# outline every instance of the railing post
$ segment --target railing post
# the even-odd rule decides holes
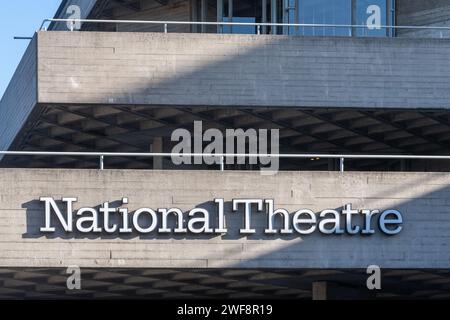
[[[166,22],[164,25],[164,33],[168,33],[168,25]]]
[[[257,35],[260,35],[261,33],[261,25],[257,25]]]
[[[100,170],[104,170],[104,155],[101,155],[99,158],[99,160]]]
[[[224,158],[225,160],[224,156],[221,156],[220,163],[220,169],[221,171],[225,171],[225,162]]]
[[[73,32],[74,30],[75,25],[75,21],[73,20],[71,20],[70,25],[70,31]]]
[[[340,172],[344,172],[345,171],[344,162],[345,159],[342,157],[340,159],[340,163],[339,168],[340,166]]]

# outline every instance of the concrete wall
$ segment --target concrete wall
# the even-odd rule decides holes
[[[17,133],[22,128],[37,102],[37,62],[36,58],[37,52],[37,39],[35,36],[30,43],[9,84],[0,102],[0,150],[7,150],[16,138]],[[0,155],[0,160],[4,157]]]
[[[429,0],[425,1],[421,0],[397,0],[396,5],[396,13],[397,25],[404,26],[429,26],[450,27],[450,2],[447,0]],[[432,30],[398,30],[398,37],[432,38],[450,38],[450,30]]]
[[[117,104],[241,106],[320,107],[445,108],[450,107],[450,66],[449,62],[450,40],[428,39],[327,38],[276,36],[195,34],[62,32],[39,32],[39,101],[45,103],[88,103]]]
[[[186,267],[211,268],[215,267],[344,268],[364,268],[373,263],[386,268],[450,268],[450,199],[450,174],[416,173],[392,173],[284,172],[274,176],[260,176],[258,172],[204,172],[92,170],[19,170],[1,169],[0,175],[0,266],[34,266],[59,267],[74,264],[87,267]],[[43,224],[44,208],[37,200],[42,196],[51,196],[57,199],[66,196],[80,198],[75,209],[84,206],[96,206],[105,201],[114,201],[128,195],[130,211],[142,207],[160,208],[177,207],[186,210],[199,206],[207,208],[215,197],[223,197],[227,202],[235,198],[275,198],[275,205],[292,211],[307,208],[317,211],[329,208],[339,208],[348,203],[357,208],[384,209],[399,209],[404,219],[403,229],[399,235],[387,236],[378,232],[372,236],[324,235],[316,234],[300,237],[296,236],[264,235],[261,229],[266,222],[263,214],[255,214],[256,235],[247,238],[237,234],[237,230],[242,224],[242,213],[226,213],[229,232],[226,237],[188,236],[132,236],[121,238],[110,236],[59,234],[46,236],[38,231]],[[230,212],[229,202],[225,209]]]

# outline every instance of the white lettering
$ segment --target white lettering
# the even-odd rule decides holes
[[[45,218],[44,227],[39,228],[41,232],[50,233],[56,233],[56,226],[52,226],[52,213],[63,231],[85,233],[130,234],[134,232],[144,234],[155,232],[162,234],[184,234],[188,233],[197,234],[211,234],[224,235],[228,232],[225,208],[225,202],[223,198],[214,199],[214,204],[216,208],[216,218],[211,218],[212,211],[204,208],[194,208],[185,212],[178,208],[161,208],[156,211],[149,208],[140,208],[131,213],[123,206],[128,204],[128,198],[123,198],[121,207],[115,208],[108,202],[104,202],[99,209],[88,207],[79,208],[74,217],[73,211],[77,198],[66,197],[61,199],[66,210],[60,208],[53,197],[41,197],[39,201],[44,202],[45,212]],[[257,231],[267,234],[292,234],[309,235],[316,231],[326,235],[336,234],[361,235],[372,235],[376,233],[374,225],[378,225],[378,231],[388,236],[397,235],[402,231],[403,218],[400,211],[392,209],[383,210],[380,215],[380,210],[363,209],[359,210],[353,208],[351,204],[346,204],[342,210],[327,209],[317,213],[309,209],[300,209],[291,215],[287,209],[276,208],[274,199],[233,199],[232,204],[232,213],[243,207],[243,225],[238,231],[242,234],[252,234],[257,233],[256,224],[262,229]],[[266,227],[262,228],[257,222],[265,221]],[[174,226],[169,226],[170,217],[174,219]],[[258,214],[254,216],[254,208]],[[99,214],[104,216],[99,220]]]

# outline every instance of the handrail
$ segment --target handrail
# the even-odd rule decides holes
[[[168,157],[176,156],[197,157],[245,157],[250,158],[261,157],[284,158],[320,158],[337,159],[341,158],[352,159],[417,159],[440,160],[450,160],[450,155],[398,155],[376,154],[327,154],[311,153],[289,154],[269,154],[271,153],[261,154],[235,153],[143,153],[121,152],[64,152],[42,151],[0,151],[0,155],[33,156],[69,156],[92,157],[98,157],[102,156],[109,157]]]
[[[39,151],[0,151],[0,155],[21,156],[59,156],[82,157],[98,157],[101,171],[104,169],[104,159],[107,157],[145,157],[149,158],[158,157],[220,157],[221,161],[220,166],[222,171],[224,171],[224,162],[225,158],[232,157],[259,158],[295,158],[299,159],[304,158],[313,158],[336,159],[340,159],[340,171],[344,172],[344,159],[386,159],[409,160],[450,160],[450,155],[397,155],[375,154],[294,154],[257,154],[235,153],[148,153],[110,152],[61,152]]]
[[[183,25],[218,26],[254,26],[258,28],[258,34],[260,33],[261,27],[304,27],[319,28],[323,27],[342,28],[365,28],[369,29],[373,27],[380,29],[393,29],[397,30],[401,29],[422,30],[450,30],[450,27],[446,26],[409,26],[387,25],[376,25],[372,26],[365,25],[343,24],[317,24],[295,23],[287,23],[249,22],[210,22],[188,21],[158,21],[136,20],[121,20],[89,19],[68,19],[53,18],[49,19],[44,19],[40,27],[40,30],[46,30],[44,27],[47,22],[69,22],[72,26],[71,30],[73,31],[75,23],[101,23],[124,24],[152,24],[164,26],[164,31],[167,32],[167,25]]]

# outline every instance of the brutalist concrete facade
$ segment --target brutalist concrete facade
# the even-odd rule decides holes
[[[0,296],[6,298],[65,297],[63,269],[72,264],[84,268],[89,276],[81,297],[189,297],[267,297],[313,298],[312,284],[323,281],[360,288],[356,297],[367,297],[363,274],[370,264],[386,270],[387,292],[370,293],[370,297],[417,297],[448,298],[450,204],[448,194],[449,176],[447,164],[400,163],[398,172],[366,172],[393,164],[385,162],[369,163],[359,172],[334,172],[335,164],[328,162],[329,171],[304,171],[298,162],[274,176],[263,176],[257,171],[149,170],[174,167],[139,159],[140,170],[123,170],[132,160],[109,164],[118,170],[96,170],[97,158],[87,164],[69,157],[52,163],[48,158],[25,160],[4,157],[2,164],[16,168],[0,168]],[[282,152],[340,153],[450,154],[450,72],[449,65],[450,41],[446,29],[398,29],[392,37],[342,37],[294,36],[279,34],[218,34],[216,28],[178,28],[165,33],[128,24],[120,26],[84,25],[80,31],[69,31],[62,21],[36,33],[0,103],[0,150],[73,151],[170,151],[166,144],[173,130],[201,120],[209,127],[239,127],[282,128]],[[206,208],[214,212],[214,199],[224,199],[229,233],[221,235],[195,234],[85,234],[64,232],[55,219],[55,233],[42,232],[46,209],[40,197],[52,197],[64,212],[63,197],[77,197],[74,212],[82,207],[98,208],[107,201],[135,212],[137,208]],[[267,215],[254,213],[255,234],[240,234],[243,211],[232,212],[232,199],[273,199],[277,208],[285,208],[291,216],[302,207],[316,213],[324,209],[340,210],[350,203],[355,208],[396,210],[402,214],[401,231],[391,236],[384,234],[266,234]],[[65,19],[68,6],[80,5],[83,18],[101,18],[155,20],[199,19],[191,10],[204,1],[91,1],[63,1],[56,17]],[[395,25],[426,26],[447,26],[450,20],[449,1],[396,1]],[[51,169],[38,169],[48,162]],[[215,12],[202,12],[206,18]],[[280,216],[275,225],[282,226]]]

